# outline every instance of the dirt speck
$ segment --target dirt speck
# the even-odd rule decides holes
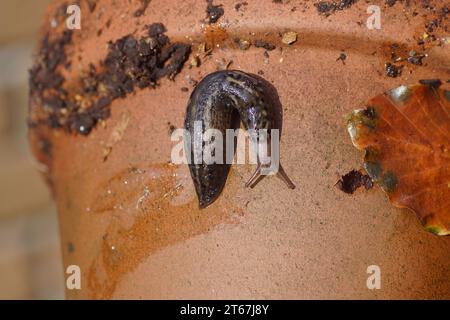
[[[353,194],[359,187],[364,186],[367,191],[373,187],[373,182],[371,178],[367,175],[365,175],[360,172],[355,170],[351,170],[350,172],[342,176],[340,180],[337,182],[336,186],[342,191],[349,194]]]
[[[248,5],[248,2],[246,1],[242,1],[244,2],[240,2],[235,5],[235,7],[234,7],[236,11],[240,11],[241,9],[242,8]]]
[[[422,61],[426,56],[425,54],[418,54],[416,51],[412,50],[411,50],[407,59],[408,62],[415,65],[421,65],[423,64]]]
[[[52,145],[49,139],[45,137],[41,137],[38,142],[39,151],[40,149],[43,153],[45,155],[48,157],[51,157],[52,155]]]
[[[172,134],[176,129],[176,128],[172,123],[168,122],[168,129],[169,135],[173,135]]]
[[[325,16],[328,16],[336,12],[336,11],[340,11],[349,8],[357,2],[357,0],[337,0],[333,1],[321,1],[317,3],[314,4],[316,8],[319,13]]]
[[[341,61],[345,66],[345,60],[347,59],[347,55],[343,52],[341,52],[339,56],[336,60],[337,61]]]
[[[67,252],[70,254],[74,252],[75,250],[74,244],[73,243],[69,241],[68,243],[67,241]]]
[[[88,0],[88,4],[89,10],[91,13],[95,11],[97,4],[95,0]]]
[[[224,14],[224,10],[222,6],[223,5],[215,5],[213,4],[213,0],[207,0],[207,7],[206,11],[207,15],[208,23],[216,23]]]
[[[152,0],[140,0],[141,4],[140,8],[138,9],[134,12],[134,17],[139,17],[143,15],[147,9],[151,1]]]
[[[235,39],[235,41],[238,45],[240,50],[248,50],[250,48],[251,44],[252,43],[248,40],[244,39]]]
[[[289,45],[295,43],[297,40],[298,35],[297,33],[292,31],[287,31],[289,32],[285,32],[282,36],[282,42],[285,44]]]
[[[269,51],[271,51],[275,49],[276,47],[275,45],[263,40],[262,40],[259,39],[254,42],[255,47],[259,48],[263,48]]]
[[[191,68],[194,67],[198,67],[202,64],[201,63],[199,56],[193,56],[190,61],[189,64],[189,65]]]
[[[397,1],[398,0],[387,0],[385,1],[386,5],[388,5],[390,7],[394,6]]]
[[[401,65],[398,66],[393,64],[389,62],[388,61],[385,65],[385,75],[389,77],[395,78],[401,75],[403,66]]]

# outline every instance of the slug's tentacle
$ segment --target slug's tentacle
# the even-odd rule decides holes
[[[185,138],[185,148],[188,153],[189,167],[199,201],[200,208],[206,207],[217,199],[224,187],[230,167],[226,162],[226,150],[227,146],[224,138],[223,145],[223,154],[219,156],[221,163],[208,164],[203,161],[195,163],[194,145],[193,141],[199,134],[198,125],[201,124],[200,131],[201,135],[208,129],[218,130],[225,138],[227,129],[236,129],[240,123],[236,120],[241,120],[246,131],[250,129],[257,131],[264,128],[269,131],[273,129],[281,129],[281,121],[277,121],[277,112],[276,108],[279,104],[273,87],[258,76],[251,75],[240,71],[219,71],[208,75],[197,85],[189,100],[185,121],[185,128],[189,134]],[[245,186],[252,188],[266,175],[262,175],[262,164],[258,161],[258,166]],[[292,189],[296,188],[280,164],[276,175]],[[202,149],[214,140],[210,140],[202,143]]]
[[[245,185],[247,187],[253,188],[267,175],[262,175],[261,172],[261,164],[258,164],[258,165],[255,171]],[[281,165],[280,163],[276,176],[280,179],[286,184],[288,188],[292,189],[296,189],[294,184],[288,176]]]

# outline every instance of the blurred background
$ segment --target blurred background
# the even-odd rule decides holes
[[[47,187],[35,168],[28,148],[26,118],[28,103],[28,70],[31,65],[31,59],[37,39],[37,34],[46,7],[50,0],[0,0],[0,182],[0,299],[64,299],[64,276],[61,257],[56,211]]]

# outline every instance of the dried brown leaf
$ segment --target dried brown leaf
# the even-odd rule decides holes
[[[364,167],[371,178],[380,185],[387,194],[392,204],[398,207],[408,208],[415,212],[427,230],[438,235],[450,235],[450,91],[440,88],[440,81],[434,80],[417,85],[409,86],[402,86],[377,96],[369,101],[365,109],[356,110],[348,116],[348,129],[354,145],[359,149],[365,149]]]

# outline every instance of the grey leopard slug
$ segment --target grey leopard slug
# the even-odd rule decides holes
[[[227,129],[234,129],[239,126],[239,118],[246,130],[271,129],[281,129],[281,123],[277,125],[275,108],[276,102],[274,96],[269,91],[265,80],[257,76],[238,71],[229,70],[215,72],[208,75],[200,81],[191,95],[188,103],[185,120],[185,128],[190,135],[185,137],[185,150],[190,153],[190,159],[194,159],[194,148],[191,148],[191,142],[190,137],[194,137],[194,124],[197,120],[202,123],[203,132],[208,128],[218,129],[224,137]],[[188,164],[198,198],[200,208],[205,208],[217,199],[224,187],[230,167],[229,164],[207,164],[203,161],[197,165],[192,161]],[[261,164],[258,160],[257,168],[248,181],[245,186],[253,188],[265,175],[261,175]],[[289,188],[294,189],[294,185],[285,172],[280,163],[277,176],[286,183]],[[270,146],[270,133],[267,138]]]

